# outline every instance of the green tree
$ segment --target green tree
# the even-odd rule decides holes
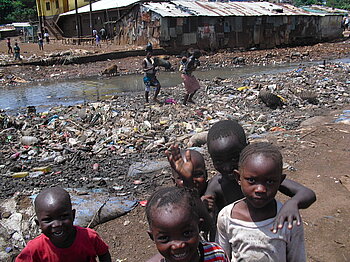
[[[0,24],[2,24],[14,22],[33,21],[37,20],[36,1],[34,0],[0,0]]]

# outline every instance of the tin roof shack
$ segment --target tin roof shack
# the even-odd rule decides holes
[[[137,0],[103,0],[92,3],[92,23],[93,29],[96,29],[98,31],[104,27],[109,35],[114,35],[115,31],[114,24],[123,17],[130,12],[131,9],[141,1]],[[64,33],[64,37],[73,37],[77,36],[76,27],[76,12],[77,11],[74,10],[61,14],[60,13],[57,23],[60,27]],[[90,23],[90,6],[88,5],[83,7],[78,8],[78,13],[80,21],[82,36],[91,36]]]
[[[6,24],[8,25],[0,25],[0,39],[4,39],[8,37],[16,36],[16,31],[15,27],[11,24]]]
[[[327,36],[335,34],[340,32],[333,32],[334,28],[340,27],[341,19],[343,18],[339,18],[348,15],[349,11],[343,9],[339,9],[325,6],[315,5],[311,5],[309,6],[305,6],[301,7],[302,9],[312,13],[321,14],[325,15],[320,18],[321,22],[322,34],[325,39]],[[329,14],[333,14],[332,16]]]
[[[309,44],[337,38],[341,36],[340,22],[341,16],[333,14],[319,14],[306,11],[288,4],[274,4],[267,2],[213,2],[191,1],[172,1],[170,2],[148,2],[140,5],[140,11],[134,10],[125,21],[119,22],[128,25],[120,37],[124,43],[140,45],[150,42],[161,47],[179,49],[184,49],[192,46],[203,49],[234,48],[238,47],[249,48],[253,47],[262,48],[272,48],[278,46]]]

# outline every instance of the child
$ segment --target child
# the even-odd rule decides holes
[[[44,42],[42,41],[44,41],[42,37],[40,36],[42,35],[39,35],[38,42],[39,50],[43,50],[43,48]]]
[[[204,159],[201,153],[197,151],[193,150],[188,150],[184,151],[179,149],[178,145],[172,145],[169,152],[168,149],[165,153],[172,168],[172,178],[176,185],[180,187],[186,186],[187,187],[196,189],[201,200],[207,204],[205,205],[212,208],[214,204],[214,198],[210,195],[204,195],[206,191],[208,183],[208,179],[207,172]]]
[[[146,214],[149,226],[148,234],[155,243],[159,253],[152,257],[148,262],[199,262],[229,261],[224,251],[217,244],[208,242],[200,242],[199,237],[199,217],[197,209],[197,202],[188,189],[175,187],[163,188],[157,191],[149,198],[146,210]]]
[[[14,49],[14,60],[21,60],[20,53],[20,47],[19,47],[17,42],[15,42]]]
[[[95,38],[96,44],[96,46],[101,48],[101,38],[99,34],[96,34]]]
[[[157,97],[160,91],[161,86],[160,83],[156,77],[156,73],[157,71],[155,63],[153,58],[152,57],[152,49],[153,48],[148,45],[146,49],[146,57],[143,61],[143,66],[144,76],[143,80],[145,85],[145,99],[147,104],[149,101],[149,95],[150,87],[155,85],[156,89],[153,100],[158,103],[159,103]]]
[[[301,225],[290,230],[284,229],[275,234],[270,231],[271,226],[282,206],[280,202],[275,200],[275,196],[281,183],[286,176],[282,173],[282,156],[277,148],[268,143],[256,143],[247,146],[242,152],[240,156],[238,169],[234,172],[237,181],[245,198],[228,205],[221,210],[218,217],[217,232],[217,241],[229,255],[231,261],[277,261],[301,262],[306,261],[305,253],[303,225]]]
[[[193,97],[196,92],[200,87],[198,80],[192,74],[192,73],[200,64],[199,60],[198,60],[202,53],[198,50],[196,50],[189,58],[186,62],[181,62],[184,63],[181,77],[183,78],[185,88],[187,92],[185,96],[184,97],[183,105],[187,105],[187,102],[194,103],[193,98]]]
[[[220,173],[212,178],[209,182],[205,195],[213,196],[217,210],[212,210],[213,213],[219,212],[223,207],[236,201],[243,197],[240,187],[234,177],[233,172],[238,166],[239,156],[241,152],[247,145],[246,137],[242,127],[236,120],[224,120],[216,123],[209,129],[207,140],[208,150],[213,162],[215,169]],[[313,191],[293,181],[285,179],[279,188],[281,192],[292,198],[285,203],[279,212],[272,229],[275,233],[284,226],[284,221],[288,221],[288,227],[290,230],[293,226],[293,220],[297,220],[297,225],[301,225],[301,219],[298,208],[307,208],[317,199]]]
[[[6,42],[7,44],[8,50],[8,54],[12,54],[13,52],[10,39],[11,38],[7,38]]]
[[[175,183],[177,187],[186,187],[194,190],[198,198],[200,198],[205,204],[201,203],[203,202],[198,203],[198,212],[203,222],[199,228],[204,232],[200,235],[205,239],[214,240],[216,228],[215,224],[213,220],[208,212],[207,206],[212,207],[214,204],[214,199],[210,196],[203,196],[206,190],[207,184],[207,173],[205,165],[205,161],[201,153],[194,150],[180,151],[178,145],[172,145],[169,152],[168,150],[165,152],[169,162],[172,167],[172,178]]]
[[[75,211],[72,207],[69,194],[63,189],[59,187],[53,187],[42,191],[36,198],[34,204],[37,218],[36,222],[42,230],[42,234],[29,242],[16,259],[16,262],[27,262],[32,261],[41,262],[39,261],[63,262],[96,261],[96,256],[98,256],[100,261],[110,262],[111,258],[107,245],[93,229],[79,227],[73,225],[75,215]]]

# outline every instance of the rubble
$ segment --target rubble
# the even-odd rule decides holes
[[[56,185],[75,187],[103,187],[113,191],[116,184],[123,187],[122,192],[127,193],[134,187],[127,176],[129,168],[133,163],[151,160],[157,161],[164,156],[163,152],[173,143],[179,143],[182,147],[191,146],[202,146],[209,127],[215,122],[221,119],[233,118],[238,119],[249,135],[256,136],[269,132],[295,129],[305,120],[318,115],[327,110],[340,109],[350,103],[348,78],[349,64],[338,63],[303,68],[276,75],[253,75],[246,79],[201,79],[203,87],[199,92],[196,104],[187,108],[179,104],[167,103],[144,106],[142,94],[122,95],[110,100],[67,107],[57,107],[43,113],[33,113],[33,109],[27,114],[11,116],[4,113],[0,114],[1,198],[6,198],[21,190],[30,190]],[[272,110],[260,101],[259,94],[261,89],[272,90],[276,96],[282,97],[285,101],[281,107]],[[178,87],[162,89],[164,99],[181,100],[182,89]],[[317,95],[318,104],[300,96],[301,89]],[[247,88],[242,89],[243,82]],[[149,184],[154,183],[149,179]]]
[[[66,188],[103,189],[113,196],[124,196],[134,199],[144,195],[160,185],[165,185],[170,182],[170,171],[165,159],[164,152],[171,144],[178,143],[183,148],[190,146],[207,146],[202,144],[208,130],[213,123],[222,119],[236,118],[245,129],[249,139],[261,138],[268,132],[284,132],[298,128],[303,121],[333,110],[342,110],[350,104],[350,91],[348,78],[350,70],[350,65],[342,63],[328,63],[328,64],[299,68],[276,75],[252,75],[247,78],[217,79],[199,79],[202,87],[195,96],[196,104],[186,107],[178,103],[166,103],[145,105],[143,93],[137,93],[117,96],[110,100],[80,104],[73,106],[51,108],[48,112],[38,113],[32,108],[26,113],[13,116],[0,111],[0,199],[9,198],[18,193],[31,195],[45,187],[58,185]],[[283,100],[283,104],[275,109],[268,108],[259,98],[260,90],[268,90]],[[159,98],[165,101],[180,101],[183,94],[183,88],[178,86],[173,88],[163,88]],[[300,95],[301,92],[309,92],[317,98],[317,103]],[[346,109],[338,121],[349,121],[348,113]],[[3,248],[13,248],[14,244]]]

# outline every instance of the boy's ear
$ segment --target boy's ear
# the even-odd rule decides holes
[[[236,169],[232,172],[234,172],[234,175],[236,180],[239,185],[241,185],[240,174],[239,170]]]
[[[147,232],[151,240],[154,241],[154,238],[152,232],[149,230],[147,230]]]
[[[286,174],[282,173],[281,178],[281,182],[279,183],[281,183],[285,180],[286,176]]]

